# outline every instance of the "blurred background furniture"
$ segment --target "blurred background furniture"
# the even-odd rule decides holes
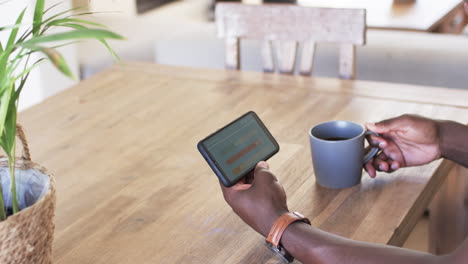
[[[297,4],[306,6],[321,7],[350,8],[365,8],[367,11],[367,23],[369,28],[381,29],[404,30],[426,32],[461,33],[466,23],[462,0],[417,0],[406,3],[398,3],[394,0],[356,0],[352,1],[346,0],[297,0]]]
[[[366,19],[366,13],[364,9],[313,8],[280,4],[248,5],[237,3],[219,3],[216,7],[216,20],[218,36],[225,39],[225,66],[229,69],[240,69],[240,42],[246,39],[251,39],[260,42],[263,67],[265,72],[295,73],[296,59],[298,57],[299,70],[302,75],[311,75],[316,42],[317,43],[325,42],[338,44],[340,52],[339,57],[339,77],[343,79],[355,79],[355,45],[365,45]]]
[[[455,35],[412,32],[373,30],[367,30],[367,41],[365,46],[357,46],[356,51],[356,79],[380,81],[466,89],[468,87],[468,74],[466,74],[468,67],[468,38]],[[224,68],[224,41],[214,37],[214,27],[212,32],[207,32],[205,36],[187,37],[182,36],[175,38],[161,38],[155,41],[154,51],[156,63],[204,68]],[[338,45],[323,43],[317,45],[312,76],[338,77]],[[263,67],[260,52],[260,45],[254,41],[246,40],[242,42],[241,57],[241,69],[248,71],[262,71]],[[187,48],[187,43],[190,43],[190,49]]]
[[[77,7],[80,6],[85,7],[91,12],[103,12],[116,11],[122,14],[129,16],[137,16],[149,11],[153,10],[168,3],[178,1],[176,0],[73,0],[73,4]]]
[[[214,22],[209,19],[213,0],[193,0],[175,1],[147,11],[142,14],[130,14],[127,9],[127,0],[101,0],[108,3],[103,11],[116,11],[111,13],[92,14],[91,19],[104,24],[125,36],[128,40],[110,43],[125,61],[145,61],[199,67],[224,68],[224,42],[216,37],[216,28]],[[440,34],[399,30],[377,30],[369,29],[367,33],[366,46],[356,47],[356,78],[360,79],[447,87],[452,88],[467,88],[468,76],[465,69],[468,69],[468,38],[462,35]],[[63,53],[76,73],[82,78],[86,78],[110,66],[113,62],[104,47],[97,42],[86,42],[64,48]],[[59,74],[53,75],[55,70],[45,65],[36,72],[38,81],[30,82],[34,87],[42,83],[39,89],[34,88],[29,101],[30,105],[41,101],[47,97],[74,84]],[[313,75],[334,77],[338,76],[338,46],[331,44],[317,44],[314,62]],[[259,46],[247,39],[241,43],[242,69],[249,71],[263,71]],[[16,13],[2,5],[0,21],[7,23],[11,13]],[[432,9],[441,10],[440,3],[450,8],[451,0],[437,2]],[[20,8],[25,0],[15,0],[8,3]],[[73,0],[73,6],[87,4],[89,0]],[[67,0],[60,8],[71,7],[72,0]],[[46,0],[46,5],[49,6],[61,0]],[[424,3],[430,0],[416,0],[416,3]],[[367,19],[371,15],[372,9],[367,11]],[[55,76],[46,81],[44,76]],[[91,4],[97,5],[99,1],[93,0]]]
[[[103,14],[93,19],[104,24],[127,37],[126,41],[111,43],[123,59],[129,61],[144,61],[175,65],[206,68],[224,68],[224,41],[216,37],[216,25],[207,19],[211,0],[186,0],[165,5],[138,16],[131,16],[115,14]],[[426,85],[467,89],[468,77],[465,69],[468,69],[468,38],[462,35],[440,34],[394,30],[378,30],[368,29],[366,45],[356,47],[356,79]],[[112,59],[106,55],[105,49],[97,43],[83,43],[78,46],[82,77],[86,78],[112,64]],[[338,49],[336,45],[323,43],[316,46],[313,75],[317,76],[338,77]],[[252,40],[246,40],[241,43],[241,69],[248,71],[263,71],[260,46]]]

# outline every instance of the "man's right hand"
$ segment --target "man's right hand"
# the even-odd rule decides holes
[[[365,169],[371,177],[376,177],[376,171],[392,172],[402,167],[416,166],[426,164],[441,157],[439,130],[437,121],[414,115],[403,115],[396,118],[386,120],[376,123],[367,123],[365,128],[380,134],[382,137],[369,136],[370,144],[378,147],[383,150],[380,154],[365,164]]]

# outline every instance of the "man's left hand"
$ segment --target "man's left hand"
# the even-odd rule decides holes
[[[289,212],[287,205],[286,194],[283,188],[279,183],[275,176],[270,172],[268,163],[263,161],[258,163],[255,169],[252,183],[246,183],[242,180],[230,188],[225,187],[221,184],[223,194],[226,201],[232,208],[235,213],[246,223],[259,233],[266,237],[275,221],[284,213]]]

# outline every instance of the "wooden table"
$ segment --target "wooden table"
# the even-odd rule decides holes
[[[367,23],[370,28],[381,29],[407,30],[414,31],[452,33],[460,33],[466,23],[462,2],[461,0],[416,0],[412,3],[402,4],[394,3],[394,0],[356,0],[352,1],[348,0],[298,0],[298,4],[308,6],[334,7],[345,8],[365,8],[367,11]]]
[[[468,118],[468,91],[383,83],[228,71],[208,70],[131,63],[123,67],[114,67],[21,113],[20,121],[25,127],[34,159],[56,175],[58,193],[54,255],[56,264],[109,263],[272,263],[273,255],[263,245],[262,238],[242,222],[224,202],[217,179],[196,149],[199,140],[250,109],[256,111],[281,145],[281,151],[269,161],[287,193],[290,209],[300,211],[312,219],[313,225],[327,231],[357,240],[401,246],[447,173],[451,163],[438,161],[422,167],[404,169],[390,175],[379,175],[374,181],[365,174],[362,184],[345,190],[328,190],[315,184],[307,134],[310,127],[324,121],[342,119],[360,123],[379,120],[405,113],[411,113],[466,122]]]

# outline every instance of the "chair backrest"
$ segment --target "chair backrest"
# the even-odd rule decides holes
[[[340,52],[339,74],[341,79],[353,79],[355,75],[355,45],[364,45],[366,38],[366,9],[360,9],[324,8],[304,7],[288,4],[277,4],[247,5],[239,3],[218,3],[215,12],[218,36],[225,39],[225,66],[229,69],[240,69],[240,39],[254,39],[262,41],[261,55],[265,72],[274,72],[276,68],[282,73],[294,73],[295,69],[297,51],[299,46],[301,57],[299,63],[300,67],[299,72],[304,75],[310,75],[312,71],[315,44],[321,42],[338,43]]]

